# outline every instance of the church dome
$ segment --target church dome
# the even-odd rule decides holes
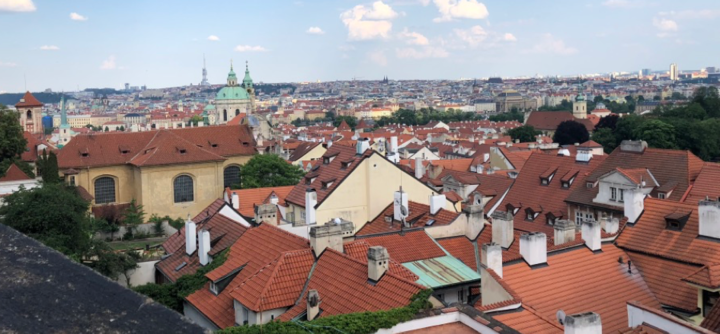
[[[247,92],[243,87],[237,86],[226,86],[219,91],[216,96],[216,100],[249,100],[250,98]]]
[[[585,101],[585,95],[583,94],[578,94],[575,99],[576,102],[581,102]]]

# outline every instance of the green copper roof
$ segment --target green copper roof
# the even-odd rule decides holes
[[[480,280],[480,275],[476,272],[453,256],[445,256],[435,258],[405,263],[401,264],[411,271],[419,277],[416,283],[433,289],[446,286],[462,283],[467,283]]]
[[[62,95],[61,98],[61,102],[60,102],[62,106],[61,107],[61,126],[65,126],[68,125],[67,115],[66,108],[66,102],[64,98],[64,95]]]
[[[216,96],[216,100],[249,100],[250,98],[247,92],[243,87],[237,86],[229,86],[223,88],[218,92]]]
[[[246,61],[246,69],[244,78],[243,83],[244,84],[246,88],[251,87],[253,83],[251,78],[250,75],[248,66]]]
[[[204,108],[203,110],[206,111],[210,111],[215,110],[215,105],[211,104],[207,104]]]
[[[585,101],[585,97],[584,94],[578,94],[575,100],[578,102]]]
[[[231,62],[231,67],[230,71],[228,75],[228,81],[232,79],[234,79],[234,81],[237,81],[237,78],[233,68],[233,66]]]

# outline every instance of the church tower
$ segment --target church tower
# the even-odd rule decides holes
[[[15,106],[19,114],[19,119],[24,131],[34,134],[43,134],[42,119],[42,110],[43,104],[38,100],[28,91],[25,94]]]
[[[61,98],[61,123],[59,131],[60,131],[60,136],[58,144],[58,147],[61,148],[66,145],[70,141],[71,137],[71,129],[67,119],[66,104],[63,94]]]
[[[245,75],[243,81],[243,87],[247,92],[250,98],[251,102],[251,110],[254,111],[255,109],[255,94],[254,90],[253,81],[250,75],[248,63],[246,60],[246,68]]]
[[[227,78],[227,86],[232,87],[238,86],[237,79],[237,77],[234,71],[232,61],[231,62],[231,68]]]
[[[573,103],[573,116],[577,119],[586,119],[587,117],[587,104],[584,93],[583,91],[580,91]]]

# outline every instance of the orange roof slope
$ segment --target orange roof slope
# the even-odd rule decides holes
[[[285,198],[295,186],[283,186],[281,187],[272,187],[249,189],[231,190],[231,193],[237,193],[239,197],[240,206],[238,211],[244,216],[249,217],[254,217],[254,206],[257,205],[270,203],[270,198],[273,193],[278,197],[278,204],[284,204]]]
[[[35,107],[42,107],[43,105],[40,101],[35,98],[29,91],[27,91],[22,98],[15,106],[16,108]]]
[[[402,236],[399,232],[387,235],[377,236],[358,239],[359,241],[366,242],[373,246],[382,246],[387,249],[390,259],[403,263],[433,258],[445,256],[446,254],[424,230],[405,232]]]
[[[447,225],[453,222],[460,214],[442,208],[434,215],[430,214],[430,206],[410,201],[408,201],[408,210],[409,214],[405,221],[410,224],[410,228],[424,227],[432,220],[431,226],[436,226]],[[393,219],[394,206],[391,202],[375,219],[363,226],[361,230],[356,233],[356,235],[373,235],[383,233],[400,231],[402,223]],[[392,222],[387,222],[385,218],[389,218]]]
[[[479,256],[477,258],[476,256],[474,243],[464,236],[457,236],[459,237],[454,237],[436,240],[446,251],[469,267],[476,271],[478,270]],[[480,249],[481,245],[479,243],[477,251],[479,255],[481,251]]]
[[[318,261],[315,269],[308,284],[306,291],[314,289],[318,291],[320,299],[322,300],[320,317],[359,312],[387,310],[408,305],[412,296],[425,288],[387,271],[375,285],[368,283],[368,273],[367,264],[331,249],[326,249]],[[279,320],[288,321],[306,310],[306,292],[300,303],[281,316]]]
[[[21,181],[28,180],[32,180],[32,178],[23,172],[18,166],[13,163],[12,163],[1,179],[0,177],[0,182]]]
[[[495,319],[516,330],[521,333],[554,334],[564,334],[564,329],[554,320],[555,318],[548,319],[540,315],[531,308],[526,307],[519,312],[502,313],[495,315],[490,315]]]
[[[296,161],[300,159],[306,154],[316,147],[322,143],[319,142],[303,142],[299,144],[293,152],[288,159],[290,161]]]
[[[367,257],[368,249],[372,246],[366,242],[362,241],[357,242],[349,243],[344,246],[344,250],[346,254],[354,258],[363,263],[367,264]],[[414,282],[420,278],[412,272],[397,261],[391,258],[390,260],[389,271],[390,272],[408,280]]]
[[[221,156],[203,149],[175,134],[169,131],[162,130],[156,132],[154,137],[148,142],[146,146],[131,159],[129,163],[138,167],[163,165],[181,163],[191,163],[211,161],[221,161],[226,159]]]
[[[705,317],[700,326],[706,329],[716,332],[720,332],[720,303],[716,303],[712,309],[711,309],[709,314]]]
[[[637,268],[643,276],[648,286],[655,295],[661,304],[694,313],[697,308],[697,289],[681,280],[691,273],[699,269],[699,267],[681,263],[674,261],[669,261],[656,257],[634,252],[626,252],[630,257],[633,266]]]
[[[597,312],[602,319],[604,333],[611,333],[627,327],[628,321],[625,301],[635,300],[653,308],[660,308],[660,304],[655,298],[638,271],[627,273],[626,264],[617,263],[619,257],[628,258],[623,251],[612,245],[603,245],[602,252],[595,254],[583,246],[564,252],[549,254],[547,267],[533,269],[524,262],[508,265],[503,268],[504,276],[503,280],[522,298],[523,303],[533,308],[538,314],[547,319],[554,319],[557,311],[562,309],[566,314],[574,314],[584,312]]]
[[[162,245],[163,249],[169,254],[174,253],[179,249],[185,245],[185,230],[186,229],[182,228],[168,238]],[[202,222],[205,218],[214,216],[225,204],[224,199],[217,199],[209,205],[196,216],[191,220],[196,223],[196,224]]]
[[[712,197],[716,197],[720,195],[720,164],[716,163],[705,163],[697,178],[687,196],[685,202],[692,204],[695,204],[704,199],[708,196]]]

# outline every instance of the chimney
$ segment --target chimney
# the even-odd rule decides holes
[[[239,194],[235,193],[237,192],[232,192],[231,197],[232,207],[237,211],[239,211],[240,207]]]
[[[416,179],[420,179],[424,176],[425,172],[423,164],[423,161],[421,157],[416,157],[415,160],[415,168],[414,170]]]
[[[328,140],[328,141],[326,145],[326,149],[328,149],[332,147],[333,143],[332,139]]]
[[[196,251],[197,245],[196,224],[188,218],[185,225],[186,243],[186,255],[190,255]]]
[[[489,160],[490,156],[490,154],[488,153],[484,153],[483,156],[483,162],[487,162]]]
[[[271,204],[276,205],[279,203],[279,197],[278,199],[277,195],[273,194],[270,199]]]
[[[199,247],[198,251],[199,261],[202,266],[208,265],[209,261],[209,256],[208,254],[210,250],[211,246],[210,236],[210,232],[204,229],[201,229],[199,235]]]
[[[483,243],[481,250],[481,264],[485,265],[487,268],[492,269],[501,279],[503,276],[502,249],[500,245],[493,243]]]
[[[407,217],[409,213],[408,200],[408,194],[402,191],[401,187],[400,190],[394,193],[394,198],[393,219],[400,222],[403,218]],[[402,212],[402,207],[406,208],[405,209],[405,213]]]
[[[365,153],[364,152],[370,148],[369,138],[358,138],[357,141],[356,147],[356,151],[357,155],[361,155]]]
[[[398,137],[396,136],[392,136],[390,139],[390,152],[388,153],[395,154],[398,152]]]
[[[351,236],[354,229],[353,223],[336,219],[320,226],[314,226],[310,228],[309,236],[311,246],[316,256],[319,256],[327,248],[331,248],[339,252],[343,253],[343,236]]]
[[[389,267],[389,255],[386,248],[381,246],[373,246],[368,249],[367,255],[368,265],[368,278],[370,281],[377,282],[380,280]]]
[[[485,167],[481,164],[478,164],[476,167],[476,173],[479,174],[483,174],[484,168]]]
[[[645,141],[641,141],[623,140],[620,145],[620,150],[624,152],[628,152],[643,153],[645,149],[646,149],[648,145]]]
[[[319,314],[320,310],[319,306],[320,304],[320,300],[318,291],[314,289],[308,291],[307,300],[307,307],[306,305],[307,310],[306,314],[307,316],[307,320],[310,321],[316,319]]]
[[[558,220],[554,225],[554,245],[561,245],[575,240],[575,224],[568,220]]]
[[[705,237],[720,239],[720,201],[714,201],[707,199],[699,202],[698,216],[699,222],[699,235]]]
[[[520,253],[525,261],[532,267],[539,265],[547,264],[547,245],[546,234],[539,232],[529,232],[521,235],[519,249],[520,247]]]
[[[616,217],[611,219],[607,217],[602,217],[600,223],[601,223],[601,227],[606,233],[613,234],[618,232],[619,228],[619,221]]]
[[[445,206],[446,200],[446,196],[443,194],[438,194],[432,193],[429,197],[430,215],[434,215],[441,209]]]
[[[467,216],[466,237],[471,240],[475,240],[479,235],[482,231],[484,227],[484,213],[483,206],[479,204],[468,204],[463,209]]]
[[[500,245],[503,249],[508,249],[514,240],[514,218],[512,214],[508,212],[495,211],[491,216],[492,220],[492,242]]]
[[[593,220],[587,220],[582,223],[582,238],[588,248],[594,252],[601,251],[601,231],[600,224]]]
[[[632,188],[624,190],[624,214],[628,219],[628,223],[632,224],[636,223],[638,219],[642,213],[644,209],[644,198],[645,196],[642,192],[640,188]]]
[[[602,330],[601,319],[598,313],[591,312],[583,313],[566,316],[563,320],[564,326],[564,334],[602,334]]]
[[[305,195],[305,225],[312,225],[316,224],[316,211],[315,206],[317,203],[317,194],[314,188],[307,188]]]

